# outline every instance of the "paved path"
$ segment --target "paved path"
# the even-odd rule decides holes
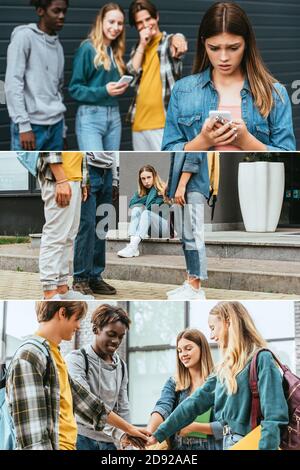
[[[36,273],[16,272],[10,271],[0,271],[0,299],[14,299],[18,300],[25,299],[31,299],[38,300],[42,298],[42,290],[39,281],[39,275]],[[117,288],[117,296],[105,297],[113,300],[130,300],[134,299],[141,300],[166,300],[166,291],[175,287],[172,285],[113,280],[108,281]],[[216,289],[207,288],[205,290],[207,299],[226,300],[244,300],[248,299],[259,300],[300,299],[300,297],[295,295],[279,294],[230,290]],[[105,296],[96,296],[97,299],[104,299]]]

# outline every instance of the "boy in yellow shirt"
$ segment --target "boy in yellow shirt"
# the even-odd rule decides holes
[[[40,278],[43,285],[44,298],[58,300],[92,299],[95,297],[83,295],[79,292],[75,292],[68,287],[69,264],[72,259],[74,241],[79,228],[81,205],[81,199],[86,200],[88,196],[85,154],[80,152],[48,152],[40,154],[40,160],[38,166],[38,172],[44,206],[45,222],[42,235],[39,262]]]

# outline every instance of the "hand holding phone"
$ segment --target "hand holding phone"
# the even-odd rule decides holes
[[[123,75],[119,80],[117,83],[118,85],[129,84],[131,83],[134,77],[130,75]]]
[[[229,111],[224,111],[212,110],[210,111],[209,112],[209,118],[211,119],[215,119],[217,123],[218,122],[223,125],[227,122],[233,121],[232,120],[231,112]]]

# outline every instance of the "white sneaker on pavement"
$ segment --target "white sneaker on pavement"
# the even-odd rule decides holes
[[[174,294],[170,296],[168,296],[168,299],[173,300],[205,300],[205,294],[203,290],[204,289],[196,289],[191,286],[192,285],[187,282],[185,282],[181,289],[180,289]]]
[[[95,297],[91,295],[85,295],[78,291],[75,291],[71,289],[70,289],[64,294],[59,294],[61,300],[80,300],[84,301],[89,300],[95,300]]]
[[[185,282],[180,286],[172,290],[166,292],[166,294],[168,297],[168,298],[172,296],[177,294],[180,291],[185,288],[185,283],[186,285],[187,281],[183,281]]]
[[[41,300],[51,300],[49,301],[56,300],[62,300],[61,296],[59,294],[55,294],[53,297],[46,299],[45,297]]]

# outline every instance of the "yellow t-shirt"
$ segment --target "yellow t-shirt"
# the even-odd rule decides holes
[[[60,401],[59,424],[59,450],[76,450],[77,432],[77,425],[73,410],[73,401],[71,389],[68,376],[67,366],[63,358],[57,345],[49,341],[51,356],[55,363],[59,377],[60,391]],[[41,336],[38,332],[36,335]]]
[[[136,113],[132,129],[136,132],[164,128],[165,124],[165,114],[162,93],[162,84],[160,72],[160,63],[157,51],[159,43],[162,37],[162,33],[157,37],[156,37],[146,46],[144,58],[142,66],[143,71],[136,101]]]
[[[82,152],[62,152],[63,168],[67,178],[71,181],[81,181],[82,179],[82,163],[84,155]]]

